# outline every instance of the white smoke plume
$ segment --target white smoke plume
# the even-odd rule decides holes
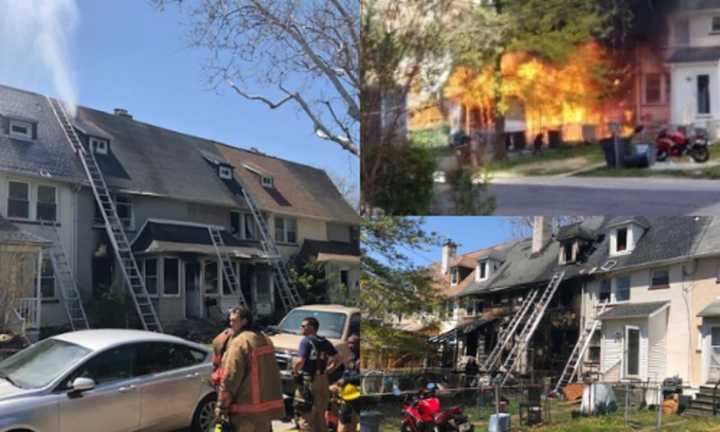
[[[49,82],[55,90],[56,96],[64,101],[72,116],[76,114],[77,90],[73,77],[69,52],[70,44],[79,16],[76,0],[0,0],[2,11],[0,15],[0,80],[6,80],[21,86],[33,87],[37,85],[42,85]]]

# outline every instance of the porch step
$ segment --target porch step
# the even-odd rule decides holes
[[[707,410],[699,409],[693,406],[691,406],[683,412],[683,416],[696,417],[713,417],[712,411],[711,410]]]

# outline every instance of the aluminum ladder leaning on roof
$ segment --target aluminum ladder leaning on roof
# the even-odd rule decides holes
[[[144,278],[140,272],[133,254],[130,245],[104,177],[95,157],[94,152],[84,147],[77,134],[62,103],[48,97],[47,99],[68,141],[79,157],[91,187],[99,209],[102,215],[107,233],[116,256],[122,276],[128,287],[139,318],[144,330],[162,332],[162,327],[147,291]]]
[[[600,324],[599,316],[606,310],[609,300],[605,300],[601,305],[600,311],[596,313],[590,326],[586,328],[580,336],[569,358],[561,375],[552,392],[556,394],[559,392],[562,387],[572,382],[576,375],[579,365],[582,360],[583,356],[587,350],[594,334],[597,328]]]
[[[90,328],[87,317],[72,269],[61,241],[59,232],[55,221],[41,220],[40,225],[52,231],[53,236],[52,243],[48,249],[48,254],[50,258],[56,278],[59,282],[60,288],[59,293],[69,321],[73,331],[81,330]]]
[[[278,293],[284,309],[287,311],[301,304],[301,299],[297,290],[290,282],[289,275],[276,244],[270,234],[266,223],[250,193],[245,186],[241,183],[241,187],[242,195],[250,210],[259,232],[260,236],[259,240],[264,253],[266,254],[273,268],[273,277],[276,284],[279,288]]]
[[[565,271],[558,273],[554,273],[546,288],[543,292],[538,302],[531,307],[532,311],[528,319],[519,336],[519,340],[513,347],[508,356],[503,363],[501,370],[502,376],[501,385],[504,385],[511,374],[519,359],[526,351],[530,341],[546,310],[548,305],[553,297],[564,277]]]
[[[493,349],[483,364],[480,369],[487,373],[493,372],[497,367],[503,351],[510,342],[515,334],[520,323],[525,317],[531,305],[538,294],[539,289],[535,288],[529,293],[523,302],[519,311],[514,315],[506,328],[499,333],[497,342]]]
[[[246,307],[248,306],[244,295],[240,287],[239,278],[232,263],[231,258],[225,249],[225,244],[222,235],[222,228],[215,226],[209,225],[208,228],[211,240],[215,249],[219,261],[222,267],[224,278],[224,282],[228,284],[233,295],[238,296],[239,298],[239,305]]]

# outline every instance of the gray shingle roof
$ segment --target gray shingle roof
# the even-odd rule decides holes
[[[74,182],[84,182],[85,178],[80,164],[67,141],[45,97],[41,95],[0,85],[0,170],[10,172],[32,176],[48,176],[56,180]],[[31,141],[25,141],[9,137],[6,133],[5,127],[8,118],[25,119],[33,121],[37,124],[37,138]]]
[[[637,318],[642,318],[647,317],[658,311],[670,303],[666,301],[664,302],[634,303],[635,304],[623,304],[614,306],[609,310],[598,316],[600,320],[620,319]]]
[[[237,206],[237,201],[202,155],[201,150],[217,154],[214,144],[210,141],[144,123],[128,118],[83,107],[78,107],[78,121],[83,125],[93,124],[95,128],[99,128],[111,137],[110,152],[107,156],[99,155],[97,159],[110,186],[131,192],[155,195],[197,202],[227,206]]]
[[[41,245],[51,244],[51,242],[37,235],[24,231],[6,219],[0,216],[0,244],[18,244]]]
[[[695,47],[691,48],[680,48],[675,50],[667,61],[667,63],[687,63],[710,62],[716,62],[720,61],[720,47]]]
[[[610,257],[609,252],[610,235],[605,235],[602,242],[598,244],[596,250],[587,263],[586,268],[599,268],[612,260],[616,264],[610,269],[614,271],[659,261],[684,257],[696,253],[699,247],[708,248],[718,244],[717,240],[720,236],[720,224],[714,223],[710,226],[711,218],[705,217],[650,217],[646,218],[649,227],[637,242],[635,249],[628,255]],[[715,239],[711,242],[701,240],[705,237]],[[617,218],[612,220],[610,225],[616,225]],[[628,218],[619,218],[623,221]]]

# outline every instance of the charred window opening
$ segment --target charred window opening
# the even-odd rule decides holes
[[[710,93],[710,75],[699,75],[697,78],[697,92],[698,114],[711,114]]]
[[[628,228],[621,228],[617,230],[617,234],[616,249],[619,252],[626,251],[627,249]]]

